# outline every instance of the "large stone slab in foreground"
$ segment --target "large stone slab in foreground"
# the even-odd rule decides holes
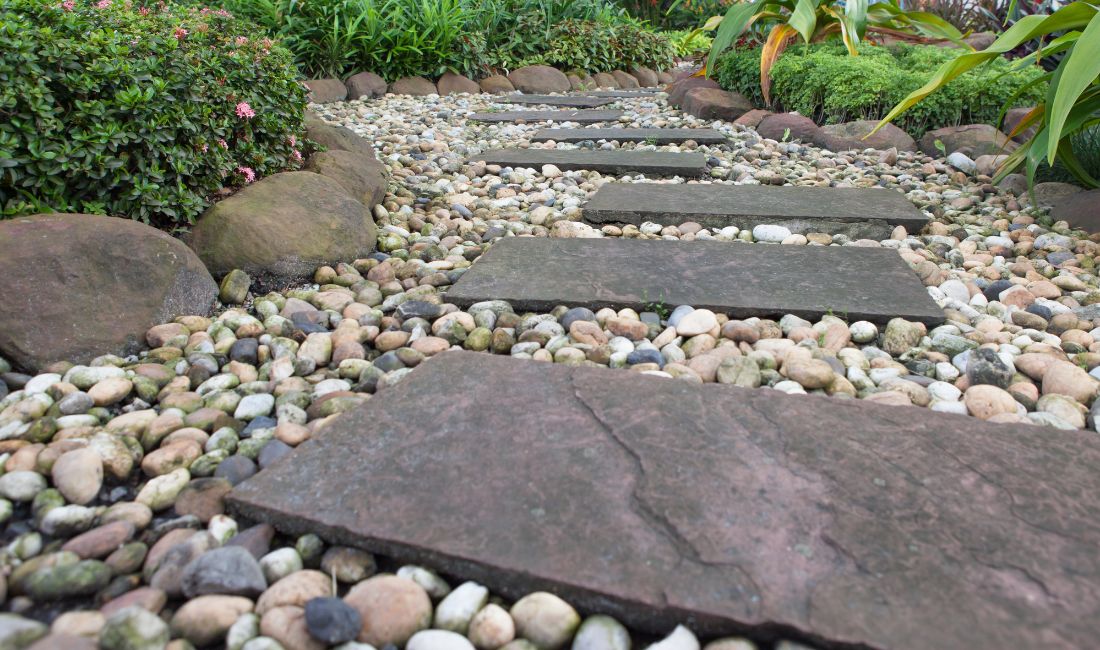
[[[643,173],[648,175],[697,177],[703,175],[707,169],[705,155],[698,153],[620,150],[590,150],[522,149],[517,148],[487,151],[470,157],[469,161],[482,161],[503,166],[539,168],[543,165],[552,164],[564,171],[573,170],[588,170],[611,174]]]
[[[446,301],[465,306],[488,299],[509,300],[517,310],[548,310],[558,305],[650,309],[655,302],[671,307],[682,305],[710,308],[737,318],[794,314],[814,319],[827,313],[882,323],[896,316],[935,325],[944,321],[944,314],[930,298],[921,282],[895,250],[881,248],[784,246],[695,240],[690,242],[619,239],[507,238],[497,241],[446,293]]]
[[[762,224],[782,224],[795,233],[818,232],[849,235],[854,238],[888,239],[894,227],[902,224],[909,233],[919,233],[929,219],[899,192],[866,188],[846,188],[701,184],[604,184],[584,207],[584,219],[594,223],[629,223],[637,225],[647,221],[668,225],[678,225],[687,221],[695,221],[706,227],[720,228],[730,226],[749,228]]]
[[[620,110],[596,110],[528,111],[510,111],[475,113],[468,115],[469,120],[492,123],[517,122],[521,121],[530,122],[554,121],[559,122],[589,123],[616,121],[625,114]]]
[[[617,140],[623,142],[649,142],[659,145],[685,142],[691,140],[699,144],[722,144],[727,142],[727,136],[713,129],[673,128],[595,128],[573,129],[560,128],[556,129],[540,129],[532,138],[533,142],[551,141],[573,143],[589,140]]]
[[[513,95],[506,95],[496,100],[503,103],[534,105],[544,105],[580,108],[594,108],[611,104],[617,101],[615,98],[560,95],[526,95],[517,94]]]
[[[662,633],[683,622],[704,636],[745,631],[890,650],[1094,647],[1100,626],[1100,441],[1092,432],[997,424],[918,409],[646,377],[624,371],[565,367],[468,352],[449,352],[426,362],[396,386],[334,421],[290,457],[240,485],[228,497],[233,513],[272,523],[286,534],[316,533],[333,543],[354,545],[483,584],[511,599],[543,588],[559,594],[585,612],[606,612],[637,628]]]

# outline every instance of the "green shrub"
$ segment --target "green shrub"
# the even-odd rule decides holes
[[[930,71],[957,55],[957,51],[939,47],[902,45],[887,47],[864,47],[858,56],[849,56],[842,45],[833,43],[807,46],[797,45],[790,47],[771,69],[773,109],[783,111],[796,111],[821,123],[837,123],[861,119],[882,119],[892,107],[925,82]],[[1020,87],[1041,75],[1043,71],[1034,65],[1019,69],[1007,60],[999,59],[961,76],[896,120],[898,126],[918,139],[927,130],[954,125],[973,123],[997,123],[1002,108]],[[721,57],[715,78],[724,89],[740,92],[759,105],[764,105],[760,84],[760,48],[732,50]],[[1023,92],[1015,104],[1031,105],[1041,98],[1044,88],[1037,86]]]
[[[712,38],[702,31],[698,30],[678,30],[661,32],[671,43],[678,57],[685,58],[706,54],[712,46]]]
[[[643,25],[606,0],[308,0],[221,0],[222,7],[256,22],[290,49],[305,77],[341,77],[367,69],[390,81],[409,76],[437,77],[449,70],[474,77],[537,63],[577,67],[576,62],[591,61],[599,69],[627,68],[634,64],[668,66],[672,60],[667,40],[645,29]]]
[[[617,69],[628,70],[636,66],[642,66],[664,70],[672,66],[674,53],[671,43],[663,36],[628,23],[606,23],[594,21],[566,20],[554,26],[545,50],[525,57],[516,57],[506,50],[497,61],[501,67],[514,69],[523,65],[544,64],[567,70],[577,70],[589,72],[605,72]]]
[[[225,12],[167,7],[144,9],[114,1],[6,0],[0,9],[0,146],[0,205],[5,216],[44,211],[90,212],[125,216],[163,227],[180,227],[190,223],[220,190],[298,165],[297,142],[303,135],[304,88],[298,82],[289,54]]]

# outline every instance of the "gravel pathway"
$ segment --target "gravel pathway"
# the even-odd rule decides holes
[[[391,192],[376,210],[380,254],[318,269],[313,284],[253,297],[210,318],[191,316],[154,327],[146,334],[150,350],[139,358],[100,357],[85,367],[61,363],[34,377],[16,374],[0,359],[0,519],[5,523],[0,580],[0,646],[22,647],[43,636],[48,647],[157,648],[225,643],[231,649],[312,648],[537,648],[629,648],[630,633],[606,616],[584,618],[554,595],[538,593],[508,604],[460,576],[437,577],[429,568],[400,566],[355,549],[326,546],[314,535],[288,540],[264,524],[246,528],[223,512],[225,492],[320,431],[327,420],[395,384],[427,357],[453,347],[546,362],[601,365],[692,382],[713,382],[921,407],[999,422],[1021,422],[1070,429],[1096,426],[1090,410],[1100,377],[1100,305],[1094,240],[1026,205],[1026,200],[931,158],[897,152],[835,153],[804,145],[771,141],[724,123],[704,122],[669,109],[662,98],[620,99],[623,127],[711,127],[730,135],[728,145],[529,142],[543,124],[485,124],[464,119],[473,112],[510,109],[485,96],[401,97],[314,107],[325,118],[372,139],[392,173]],[[538,314],[516,313],[506,302],[490,301],[462,310],[447,302],[445,290],[497,237],[605,237],[753,242],[757,245],[886,247],[898,250],[946,312],[948,323],[934,328],[896,318],[883,326],[826,315],[815,323],[796,317],[735,320],[709,310],[654,302],[651,311],[564,309]],[[706,155],[709,179],[659,181],[897,188],[934,220],[922,234],[898,228],[882,242],[815,233],[793,234],[782,226],[710,229],[694,224],[591,227],[580,222],[582,204],[605,182],[653,182],[638,176],[611,177],[587,171],[512,169],[463,161],[483,151],[516,146],[699,152]],[[687,628],[678,628],[653,649],[700,648]],[[706,650],[772,647],[771,639],[711,641]]]

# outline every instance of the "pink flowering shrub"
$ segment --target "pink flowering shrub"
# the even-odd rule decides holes
[[[301,166],[306,96],[288,52],[269,40],[255,35],[261,31],[221,9],[186,8],[171,4],[125,0],[6,0],[0,4],[0,126],[0,217],[47,211],[102,213],[129,217],[169,229],[186,228],[220,194],[272,174]]]

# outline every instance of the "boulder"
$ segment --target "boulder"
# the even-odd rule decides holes
[[[216,204],[199,219],[191,234],[191,246],[214,274],[222,275],[237,267],[250,274],[261,287],[267,288],[309,277],[318,266],[364,257],[374,250],[377,233],[369,208],[350,196],[337,181],[317,173],[302,171],[275,174],[246,187],[236,194]]]
[[[593,75],[593,80],[598,88],[603,88],[618,89],[619,85],[617,80],[612,74],[603,72],[598,72]]]
[[[567,74],[567,78],[570,84],[571,90],[576,91],[580,91],[585,90],[584,84],[581,78],[576,74]]]
[[[450,72],[446,72],[437,82],[438,91],[440,95],[459,94],[465,93],[470,94],[479,94],[481,90],[480,86],[475,82],[464,76]]]
[[[351,197],[359,201],[369,208],[381,203],[385,196],[387,187],[386,171],[384,165],[371,154],[369,158],[357,152],[338,150],[317,153],[310,157],[305,169],[330,178],[340,184]]]
[[[596,82],[593,76],[586,73],[582,76],[580,78],[583,90],[593,90],[598,87]]]
[[[779,113],[764,117],[756,128],[761,136],[778,141],[789,141],[800,140],[806,143],[814,142],[819,128],[812,119],[795,113]]]
[[[1005,115],[1003,125],[1003,132],[1009,136],[1015,129],[1034,107],[1017,107],[1008,110]],[[1037,130],[1037,126],[1033,125],[1011,139],[1021,143],[1025,142],[1033,136]]]
[[[878,124],[877,120],[858,120],[844,123],[820,126],[814,141],[816,145],[833,151],[873,149],[886,150],[892,147],[900,151],[916,151],[916,141],[896,125],[889,123],[869,137],[863,139]]]
[[[1038,207],[1047,208],[1051,207],[1066,199],[1083,192],[1083,188],[1075,184],[1062,182],[1051,181],[1038,183],[1032,187],[1030,192],[1023,197],[1027,203]]]
[[[514,92],[515,88],[512,83],[508,78],[502,75],[494,75],[480,80],[479,85],[482,92],[494,94],[498,94]]]
[[[0,220],[0,355],[31,373],[59,359],[83,364],[100,355],[111,353],[125,357],[145,347],[145,332],[151,327],[183,315],[208,313],[219,287],[196,255],[183,242],[150,226],[129,219],[81,214],[47,214]]]
[[[716,119],[730,121],[735,120],[747,112],[753,109],[752,103],[746,98],[738,93],[730,92],[715,88],[700,88],[692,89],[686,93],[683,103],[683,111],[702,119]]]
[[[957,151],[973,158],[983,155],[995,155],[1010,152],[1017,146],[1009,140],[1006,135],[991,125],[979,124],[945,127],[926,132],[919,142],[919,149],[928,156],[941,157]],[[941,152],[936,145],[937,140],[943,144],[945,151]]]
[[[657,75],[659,84],[666,85],[672,83],[676,80],[675,76],[671,73],[666,71],[661,71],[657,73]]]
[[[371,72],[360,72],[348,78],[345,83],[348,90],[348,99],[358,99],[362,97],[376,98],[384,96],[388,89],[386,82],[379,76]]]
[[[1096,209],[1100,202],[1100,189],[1095,189],[1064,196],[1056,201],[1051,210],[1051,215],[1054,219],[1067,221],[1072,227],[1082,229],[1090,233],[1100,232],[1100,210]]]
[[[673,83],[666,89],[669,95],[668,100],[669,104],[675,106],[681,105],[687,92],[695,88],[711,88],[720,89],[720,86],[714,80],[701,77],[696,77],[688,76]]]
[[[649,68],[642,66],[636,66],[630,70],[630,74],[637,79],[641,87],[655,87],[659,85],[660,81],[656,72]]]
[[[756,128],[765,117],[775,114],[774,112],[764,109],[752,109],[735,120],[734,121],[735,124],[749,127]]]
[[[337,102],[345,100],[348,95],[348,89],[346,85],[337,79],[328,78],[328,79],[307,80],[302,82],[309,90],[309,101],[321,104]]]
[[[618,70],[613,70],[610,74],[614,77],[620,88],[628,89],[641,87],[637,78],[624,71]]]
[[[402,78],[395,81],[390,85],[389,92],[396,94],[410,95],[415,96],[425,96],[439,93],[436,85],[427,79],[415,76]]]
[[[520,68],[510,73],[508,78],[515,88],[525,93],[533,94],[544,93],[567,92],[571,89],[568,79],[564,73],[552,67],[544,65],[533,65]]]
[[[305,117],[306,137],[329,150],[337,150],[348,151],[359,154],[366,159],[376,160],[373,146],[369,140],[356,134],[346,127],[328,124],[311,112],[307,112]]]

